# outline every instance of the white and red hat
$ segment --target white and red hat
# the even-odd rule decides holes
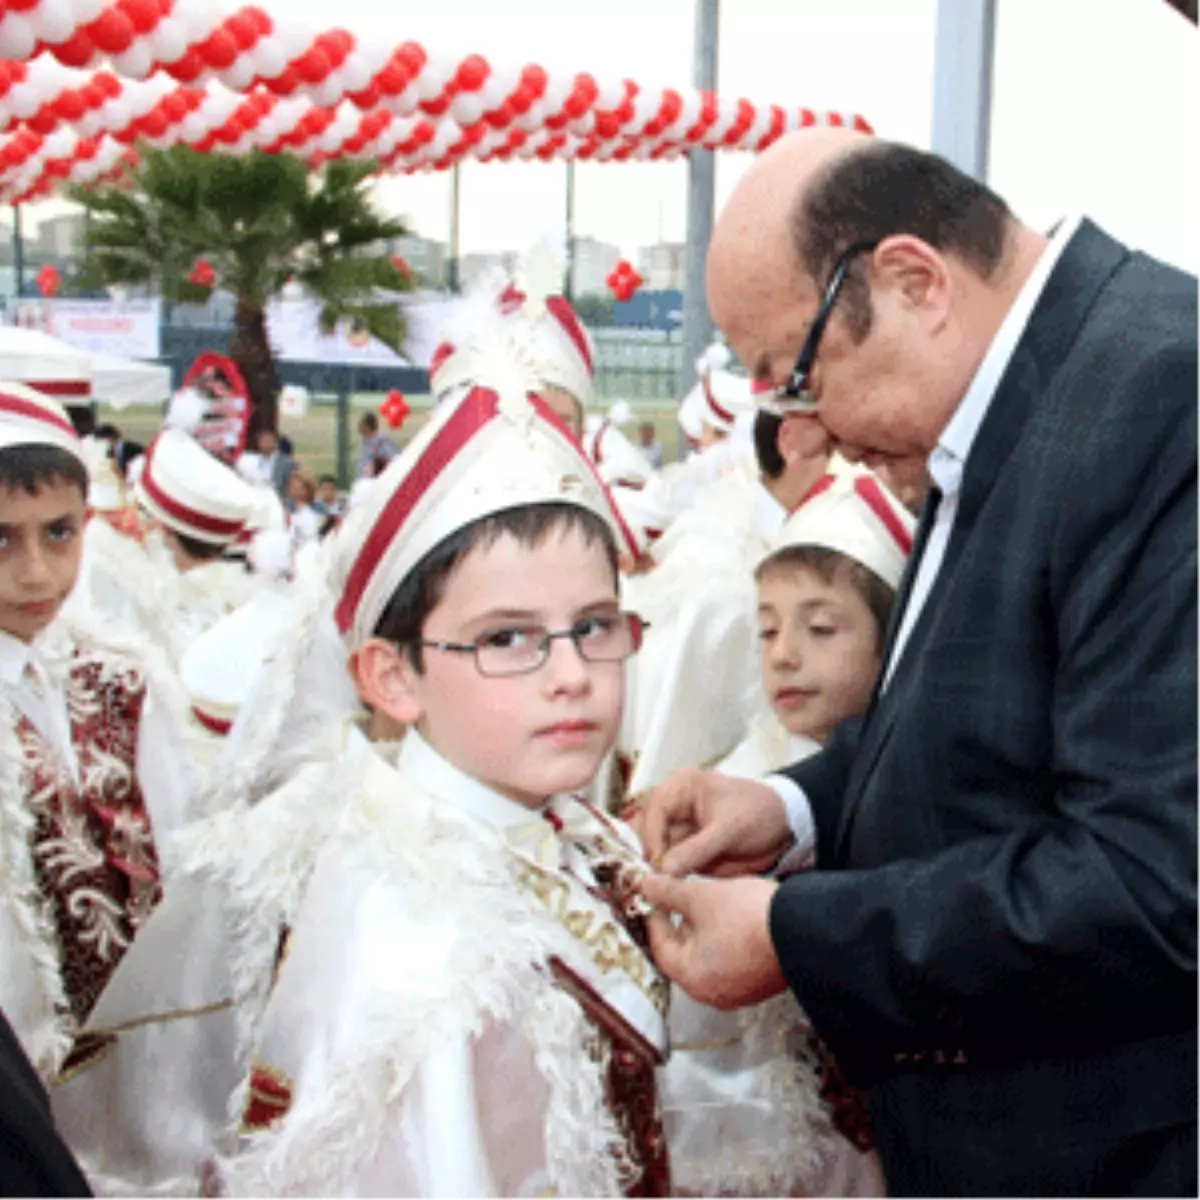
[[[584,439],[585,447],[602,480],[609,486],[619,484],[627,488],[641,488],[653,475],[654,471],[647,457],[629,440],[611,416],[601,419],[589,418],[589,426]]]
[[[566,503],[587,509],[607,521],[623,551],[634,552],[637,545],[597,474],[568,429],[534,393],[537,385],[519,358],[505,355],[507,347],[478,344],[472,348],[484,370],[479,383],[443,400],[417,435],[391,462],[352,517],[353,527],[343,527],[334,574],[337,627],[351,647],[371,636],[398,586],[430,551],[460,528],[491,514],[526,505]]]
[[[539,384],[559,387],[571,394],[585,410],[593,403],[594,355],[591,339],[568,300],[558,292],[563,272],[552,255],[532,252],[508,283],[485,282],[483,295],[469,298],[435,350],[430,363],[431,391],[438,400],[459,386],[485,382],[477,355],[472,351],[474,327],[495,320],[518,349]]]
[[[83,444],[63,406],[46,394],[20,383],[12,382],[0,382],[0,449],[36,445],[49,445],[67,451],[87,467]]]
[[[166,429],[155,438],[146,451],[144,466],[135,488],[138,501],[150,514],[176,533],[208,544],[225,545],[235,542],[254,510],[254,492],[234,471],[216,459],[187,434],[175,429]]]
[[[912,544],[915,522],[913,515],[873,472],[863,467],[825,476],[813,487],[788,519],[764,562],[788,547],[817,546],[838,552],[864,565],[892,588],[898,588]]]

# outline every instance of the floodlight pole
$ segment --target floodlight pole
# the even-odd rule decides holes
[[[460,163],[455,163],[451,169],[451,201],[448,258],[446,268],[446,284],[449,292],[455,294],[459,292],[459,234],[460,212]]]
[[[694,384],[696,376],[694,363],[711,339],[713,326],[706,304],[705,271],[706,256],[713,226],[715,182],[715,153],[699,148],[691,148],[688,153],[689,171],[683,314],[683,344],[682,395]],[[718,67],[719,0],[695,0],[693,83],[699,90],[716,90]]]
[[[995,0],[939,0],[935,52],[935,86],[932,137],[932,150],[980,182],[986,182],[988,173],[995,32]]]
[[[566,163],[565,222],[565,250],[564,295],[569,302],[574,303],[573,291],[575,252],[574,227],[575,187],[575,159],[569,158]]]
[[[19,300],[23,294],[24,278],[24,250],[21,211],[20,204],[14,204],[12,208],[13,218],[12,231],[15,299]]]

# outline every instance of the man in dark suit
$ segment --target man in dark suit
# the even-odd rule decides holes
[[[0,1012],[0,1196],[88,1196],[92,1194],[75,1160],[55,1129],[46,1092],[4,1016]]]
[[[790,987],[868,1101],[891,1194],[1175,1195],[1196,1194],[1196,622],[1197,282],[1117,243],[1088,221],[1067,221],[1046,237],[1016,221],[998,197],[935,157],[838,129],[783,138],[744,175],[715,232],[708,260],[710,310],[756,379],[772,382],[787,419],[871,462],[926,456],[933,482],[883,654],[881,680],[866,716],[837,730],[822,753],[761,784],[687,771],[660,788],[640,820],[648,850],[665,868],[644,883],[646,897],[684,920],[652,919],[652,945],[662,969],[699,999],[734,1008]],[[793,843],[815,848],[817,868],[778,880],[760,876]],[[744,876],[733,879],[678,878],[692,871]]]
[[[103,424],[96,428],[94,436],[109,442],[109,455],[114,461],[123,478],[127,475],[129,465],[134,459],[144,454],[145,448],[142,444],[125,440],[119,428],[112,424]]]

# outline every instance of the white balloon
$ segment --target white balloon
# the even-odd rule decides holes
[[[77,28],[74,8],[70,0],[40,0],[39,4],[29,12],[35,30],[40,39],[51,44],[57,44],[69,39]]]
[[[288,64],[287,58],[282,48],[273,35],[269,35],[255,44],[249,53],[255,68],[255,72],[261,79],[274,79],[283,74]]]
[[[650,88],[641,90],[634,99],[634,116],[630,126],[633,130],[640,131],[651,121],[660,109],[662,102],[662,90]]]
[[[291,20],[276,21],[273,37],[288,63],[304,55],[312,43],[313,33],[310,28]]]
[[[157,26],[147,36],[153,56],[158,63],[167,64],[177,62],[187,52],[188,44],[184,29],[178,20],[171,15],[161,19]]]
[[[88,24],[101,14],[103,10],[109,6],[110,0],[72,0],[72,8],[77,27]]]
[[[6,95],[6,103],[9,110],[16,117],[26,119],[36,113],[42,104],[42,99],[37,90],[29,81],[25,80],[12,85]]]
[[[345,92],[357,92],[366,88],[374,74],[366,57],[357,49],[352,51],[343,62],[339,69],[341,74]]]
[[[573,78],[559,75],[549,77],[541,100],[545,104],[547,113],[552,114],[559,112],[569,96],[573,86]]]
[[[450,112],[458,123],[464,126],[476,124],[481,120],[485,109],[485,104],[479,93],[462,93],[455,97],[451,104]]]
[[[310,88],[310,95],[314,103],[322,107],[332,107],[340,102],[344,94],[345,90],[340,79],[340,71],[332,71],[329,76],[314,87]]]
[[[227,87],[236,92],[244,92],[250,87],[255,75],[254,64],[249,54],[241,53],[229,67],[219,72],[218,76]]]
[[[418,84],[413,80],[401,93],[390,99],[387,106],[392,112],[402,116],[410,116],[416,112],[420,98]]]
[[[154,68],[154,60],[146,38],[140,37],[134,40],[125,52],[112,56],[111,61],[114,69],[119,75],[138,80],[145,79]]]
[[[88,138],[95,136],[102,127],[102,120],[95,110],[89,110],[75,123],[75,127],[81,137]]]
[[[420,100],[431,100],[440,95],[449,81],[455,68],[455,63],[446,55],[429,51],[427,61],[415,80]]]
[[[177,0],[171,12],[171,17],[177,21],[187,44],[193,46],[204,40],[210,35],[218,21],[222,19],[207,0]]]
[[[208,131],[208,125],[197,113],[193,112],[184,119],[180,128],[183,142],[193,144],[202,140]]]
[[[598,92],[594,107],[601,111],[610,111],[620,106],[624,102],[625,90],[623,81],[618,79],[597,80]]]
[[[0,19],[0,58],[22,61],[30,57],[37,43],[37,35],[31,21],[20,13],[8,12]]]
[[[78,141],[70,132],[60,126],[47,135],[42,147],[42,151],[47,158],[59,159],[72,156]]]
[[[544,99],[537,99],[525,113],[518,116],[515,122],[517,127],[527,132],[532,132],[539,129],[543,126],[548,110]]]

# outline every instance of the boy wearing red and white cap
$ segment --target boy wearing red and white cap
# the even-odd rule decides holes
[[[131,962],[172,893],[161,880],[160,856],[164,841],[189,818],[192,777],[181,735],[182,695],[169,671],[144,644],[119,644],[75,619],[58,616],[80,568],[88,479],[81,443],[60,404],[29,388],[0,382],[0,1004],[44,1082],[51,1083],[56,1122],[97,1187],[129,1165],[139,1169],[129,1186],[136,1190],[163,1182],[154,1172],[161,1109],[147,1128],[132,1120],[121,1099],[162,1075],[152,1043],[156,997],[128,986]],[[203,1099],[185,1091],[171,1097],[181,1129],[197,1116]]]
[[[359,692],[371,706],[409,729],[395,756],[368,749],[345,774],[342,817],[320,850],[258,1031],[243,1144],[223,1166],[233,1191],[412,1194],[667,1194],[667,1163],[654,1098],[654,1074],[663,1052],[665,986],[642,948],[632,877],[641,866],[636,839],[573,796],[589,783],[616,733],[623,690],[623,662],[640,644],[642,622],[619,607],[615,558],[627,534],[578,443],[534,392],[537,382],[510,359],[487,366],[487,383],[446,399],[336,536],[332,606]]]
[[[247,599],[251,590],[243,564],[228,557],[256,510],[256,494],[237,474],[182,431],[168,427],[155,438],[146,451],[144,466],[133,490],[150,526],[145,545],[162,574],[156,634],[176,665],[196,637]]]
[[[824,476],[790,518],[756,571],[763,697],[744,739],[715,769],[729,774],[758,778],[817,751],[837,723],[864,711],[877,676],[886,624],[911,544],[915,521],[900,501],[867,468],[854,468]],[[861,1107],[846,1089],[832,1094],[836,1133],[823,1118],[818,1091],[829,1092],[834,1077],[827,1052],[810,1040],[809,1024],[790,993],[738,1013],[716,1013],[677,990],[672,995],[671,1030],[673,1053],[662,1079],[665,1123],[670,1137],[677,1183],[691,1193],[710,1193],[709,1181],[727,1177],[734,1162],[748,1175],[748,1194],[804,1194],[830,1196],[882,1196],[886,1191]],[[763,1051],[763,1024],[778,1036],[790,1029],[799,1056],[817,1069],[808,1079],[794,1079],[767,1113],[753,1107],[773,1066]],[[806,1164],[788,1124],[807,1112],[822,1129],[820,1152]]]

